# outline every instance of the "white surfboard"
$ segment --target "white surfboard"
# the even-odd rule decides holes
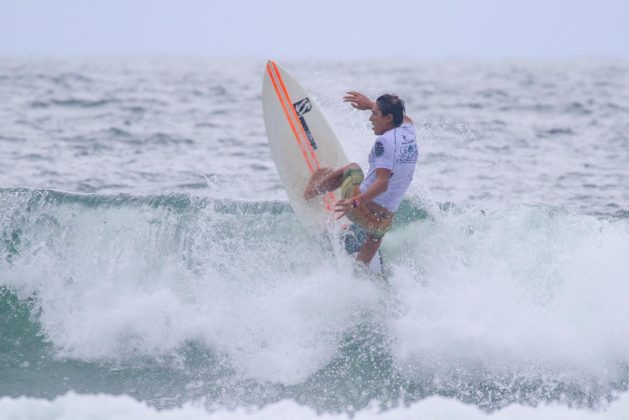
[[[262,98],[264,119],[267,137],[280,178],[285,188],[292,207],[303,225],[312,233],[321,236],[334,222],[334,204],[340,197],[340,190],[321,195],[311,200],[304,200],[303,194],[308,182],[315,171],[321,168],[329,168],[336,169],[349,163],[337,137],[323,114],[315,102],[306,91],[288,72],[273,61],[268,60],[264,74]],[[381,272],[379,253],[369,265],[374,272]],[[350,222],[344,218],[345,223]]]

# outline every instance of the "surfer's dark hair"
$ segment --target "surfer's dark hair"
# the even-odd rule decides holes
[[[393,123],[395,127],[399,127],[402,123],[405,110],[404,102],[397,95],[389,94],[384,94],[377,98],[376,102],[383,116],[390,114],[392,114],[393,118]]]

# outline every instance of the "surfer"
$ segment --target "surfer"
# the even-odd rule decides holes
[[[336,203],[337,220],[345,215],[358,227],[358,235],[364,237],[356,258],[368,265],[381,245],[382,238],[390,228],[396,211],[412,180],[418,156],[418,149],[416,141],[416,129],[412,120],[406,115],[403,101],[395,95],[387,94],[381,96],[374,102],[365,95],[355,91],[349,91],[343,100],[359,110],[371,110],[370,122],[376,138],[369,155],[369,168],[366,178],[358,163],[352,163],[337,169],[321,168],[312,175],[304,193],[304,199],[311,199],[323,193],[341,188],[343,198]]]

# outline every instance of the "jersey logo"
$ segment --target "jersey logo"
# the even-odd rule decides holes
[[[413,143],[412,143],[401,146],[397,161],[399,163],[416,163],[418,156],[418,147]]]
[[[377,141],[374,146],[374,155],[377,157],[379,157],[383,155],[385,150],[383,145],[382,142],[378,141]]]

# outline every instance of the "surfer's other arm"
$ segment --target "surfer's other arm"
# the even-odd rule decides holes
[[[335,212],[337,212],[337,219],[341,218],[349,212],[353,207],[357,207],[361,204],[369,202],[379,195],[387,191],[390,177],[391,177],[391,170],[384,168],[376,168],[376,180],[372,183],[367,190],[348,199],[339,200],[335,205]]]

